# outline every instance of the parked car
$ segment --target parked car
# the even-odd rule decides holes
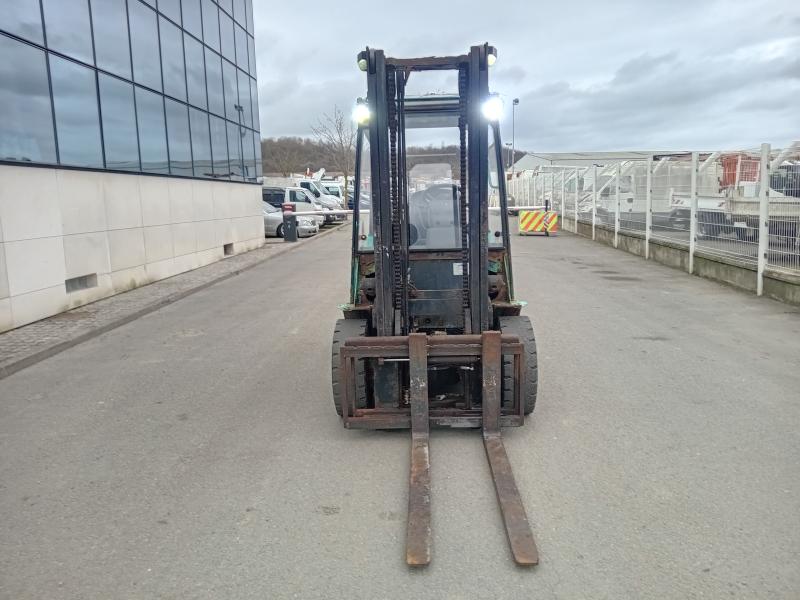
[[[299,213],[313,211],[321,211],[326,210],[307,191],[301,188],[289,187],[263,187],[262,192],[262,197],[263,201],[277,208],[281,209],[283,204],[291,204],[295,207],[295,211]],[[320,215],[312,216],[320,228],[328,219]]]
[[[284,220],[283,219],[283,211],[279,208],[277,208],[267,202],[263,202],[262,208],[264,221],[265,233],[265,237],[283,237]],[[298,237],[314,236],[319,230],[316,220],[314,216],[297,216],[297,231]]]
[[[340,198],[329,193],[327,189],[317,180],[311,179],[303,179],[299,181],[298,185],[313,195],[316,200],[326,208],[332,210],[342,210],[344,206]],[[337,215],[331,219],[337,221],[342,221],[346,219],[346,215]]]

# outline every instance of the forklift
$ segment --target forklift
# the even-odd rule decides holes
[[[426,566],[431,560],[431,493],[429,433],[431,427],[480,428],[511,550],[517,565],[537,565],[538,552],[501,435],[501,426],[521,426],[535,407],[538,377],[535,338],[529,318],[520,314],[525,303],[514,298],[507,202],[498,122],[503,102],[489,91],[488,72],[498,57],[495,48],[484,43],[459,56],[402,59],[387,57],[382,50],[368,48],[357,55],[358,66],[367,77],[367,96],[357,102],[353,117],[358,121],[350,289],[350,302],[341,306],[344,318],[337,320],[332,343],[332,383],[335,408],[347,429],[411,429],[411,452],[406,551],[407,565]],[[410,77],[425,71],[454,71],[457,75],[457,93],[405,96]],[[454,143],[420,152],[417,141],[447,135]]]

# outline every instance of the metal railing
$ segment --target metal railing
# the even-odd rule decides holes
[[[795,142],[784,149],[773,150],[768,143],[757,149],[654,155],[645,160],[630,160],[589,166],[547,165],[516,173],[508,183],[508,190],[514,201],[535,204],[547,204],[559,213],[564,228],[578,233],[580,224],[591,225],[591,237],[595,239],[598,227],[614,234],[614,247],[619,245],[620,233],[645,238],[645,255],[649,256],[651,242],[685,248],[689,251],[689,271],[693,272],[695,255],[710,257],[757,270],[759,295],[763,289],[763,276],[766,271],[800,275],[800,142]]]

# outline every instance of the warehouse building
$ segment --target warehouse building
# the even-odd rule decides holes
[[[260,178],[261,164],[252,0],[9,0],[0,19],[0,301],[0,332],[89,302],[204,265],[263,244]]]

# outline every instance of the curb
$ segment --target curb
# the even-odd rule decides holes
[[[346,221],[336,226],[325,230],[314,236],[300,239],[294,243],[285,243],[285,247],[274,252],[260,260],[186,290],[168,296],[154,303],[122,317],[114,321],[87,331],[73,338],[43,349],[0,367],[0,380],[55,355],[84,342],[131,322],[200,291],[233,277],[280,256],[339,230],[351,221]]]

